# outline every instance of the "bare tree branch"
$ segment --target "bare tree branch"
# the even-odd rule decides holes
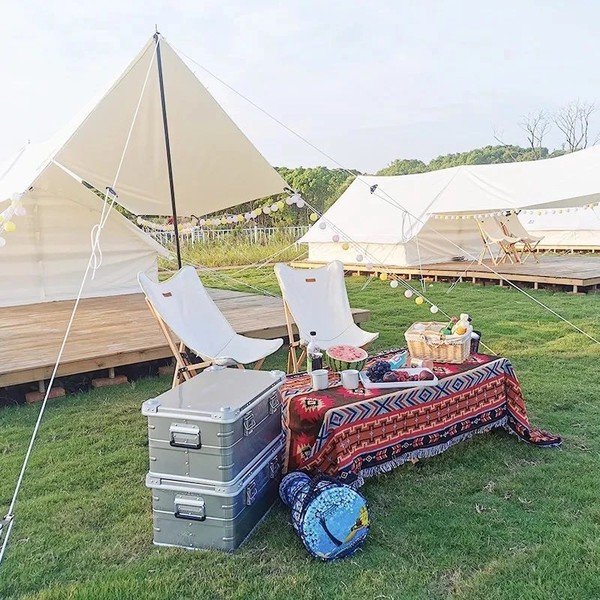
[[[543,139],[550,129],[551,125],[547,115],[542,109],[537,113],[531,113],[523,117],[523,120],[518,124],[526,133],[528,142],[531,149],[538,158],[542,158]]]
[[[589,133],[590,119],[593,113],[597,111],[596,105],[592,103],[581,102],[578,100],[560,108],[553,118],[554,122],[558,128],[565,136],[565,144],[568,151],[572,152],[587,147],[589,142]]]

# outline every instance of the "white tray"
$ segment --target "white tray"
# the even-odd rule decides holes
[[[438,384],[438,379],[434,373],[434,378],[429,380],[398,382],[372,382],[368,377],[365,371],[361,371],[359,375],[361,382],[366,389],[387,388],[393,388],[397,389],[401,388],[420,387],[434,386]],[[412,375],[420,373],[422,371],[431,371],[430,369],[418,368],[402,368],[397,370],[405,371]]]

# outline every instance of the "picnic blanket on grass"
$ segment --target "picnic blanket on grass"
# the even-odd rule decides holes
[[[526,442],[539,446],[558,446],[562,441],[560,437],[530,426],[519,382],[508,358],[474,354],[462,364],[435,363],[434,371],[439,380],[436,386],[390,389],[369,389],[347,390],[340,385],[338,373],[329,373],[329,389],[312,392],[310,376],[305,373],[290,375],[282,388],[283,402],[283,423],[287,439],[285,471],[302,470],[312,474],[325,473],[355,487],[362,485],[364,477],[388,471],[406,461],[436,455],[464,439],[497,428],[504,428]],[[384,360],[393,352],[372,358],[369,362]]]

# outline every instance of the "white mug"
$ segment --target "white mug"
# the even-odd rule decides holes
[[[311,372],[312,384],[313,390],[323,390],[328,388],[328,371],[325,369],[318,369]]]
[[[343,387],[349,390],[354,390],[358,388],[359,382],[359,370],[349,369],[341,371],[341,382]]]

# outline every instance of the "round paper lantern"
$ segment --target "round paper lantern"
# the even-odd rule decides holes
[[[280,209],[279,208],[278,204],[274,203],[270,208],[271,212],[276,212]]]
[[[415,303],[418,305],[422,305],[424,303],[424,299],[420,296],[419,296],[415,298]]]
[[[305,202],[304,200],[300,198],[301,199],[296,200],[296,205],[298,208],[302,208],[305,206]]]
[[[285,208],[285,203],[281,200],[276,203],[279,209],[282,210]]]
[[[238,214],[238,222],[243,222],[245,217],[244,216],[240,214],[239,216]]]
[[[1,248],[6,245],[6,240],[2,237],[0,235],[0,248]]]
[[[363,260],[363,255],[361,254],[357,254],[356,257],[356,261],[358,262],[362,262]]]
[[[315,223],[318,219],[318,215],[315,213],[311,213],[309,218],[311,222]]]
[[[206,220],[204,219],[200,219],[199,221],[199,225],[202,227],[206,224]]]
[[[381,273],[379,277],[381,281],[386,281],[388,279],[388,275],[385,273]]]
[[[319,228],[322,230],[326,229],[327,226],[326,222],[322,222],[319,224]]]
[[[271,210],[270,207],[267,206],[262,209],[264,214],[270,214]]]
[[[434,314],[438,313],[439,309],[436,305],[432,305],[430,308],[430,312],[433,314]]]
[[[408,289],[404,292],[404,296],[409,299],[413,296],[413,291],[409,289]]]
[[[290,196],[286,198],[285,203],[290,206],[296,202],[296,199],[292,196]]]
[[[262,212],[262,208],[256,208],[254,211],[255,215],[257,216],[261,215],[263,211]]]
[[[334,234],[332,237],[333,242],[339,242],[340,238],[341,237],[337,234]]]
[[[366,265],[365,265],[368,270],[373,270],[374,266],[372,262],[367,262]]]
[[[3,226],[5,231],[11,233],[9,232],[14,232],[16,229],[16,225],[15,223],[11,221],[7,221]]]
[[[390,287],[393,288],[397,288],[399,284],[398,285],[398,281],[394,279],[390,281]]]
[[[136,220],[136,221],[138,225],[142,225],[143,220],[139,215]]]
[[[345,243],[342,243],[342,249],[344,250],[348,250],[350,246],[349,245],[347,242],[343,242]]]

